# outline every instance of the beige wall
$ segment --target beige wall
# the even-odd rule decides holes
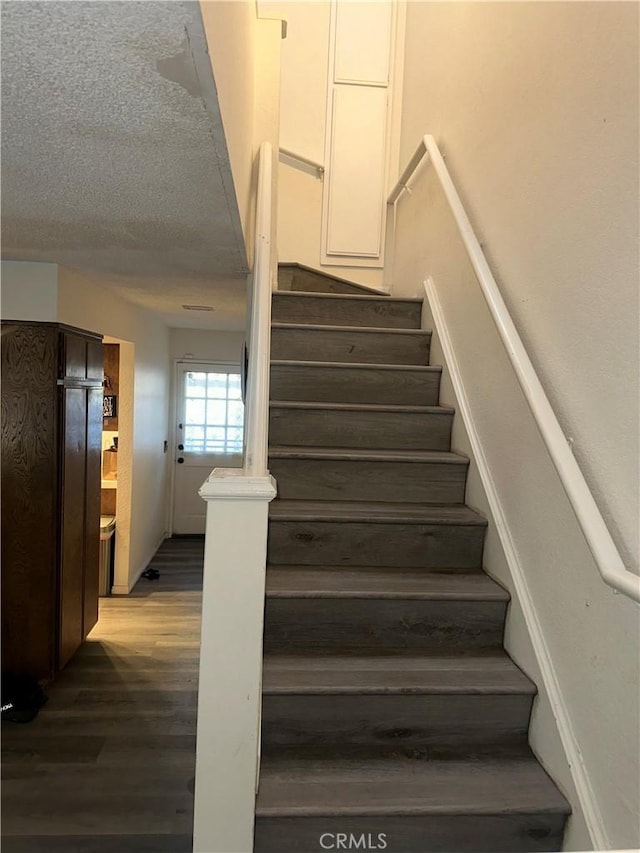
[[[279,191],[277,170],[280,134],[280,96],[282,28],[282,22],[279,18],[273,19],[266,19],[257,21],[255,45],[257,58],[256,69],[254,129],[254,143],[256,154],[262,142],[270,142],[272,149],[271,223],[272,267],[270,272],[272,279],[277,278],[277,269],[278,197]]]
[[[200,6],[217,92],[249,263],[252,264],[256,182],[255,162],[260,143],[270,141],[277,153],[279,128],[280,45],[281,21],[258,19],[259,10],[255,0],[201,0]]]
[[[115,588],[120,593],[132,587],[164,537],[166,528],[167,470],[168,455],[164,453],[163,442],[168,439],[169,386],[169,329],[151,314],[121,299],[100,285],[100,280],[68,268],[60,267],[58,279],[59,303],[59,321],[97,332],[122,341],[120,372],[121,395],[119,425],[119,453],[131,452],[131,480],[118,476],[118,526],[120,531],[119,544],[126,541],[127,525],[129,534],[129,555],[117,549]]]
[[[638,8],[629,3],[413,3],[408,3],[402,131],[402,163],[425,132],[435,134],[511,313],[617,544],[630,567],[638,568]],[[582,792],[590,823],[615,847],[638,847],[638,687],[639,681],[638,608],[602,584],[524,404],[433,176],[426,170],[399,205],[395,293],[415,295],[428,274],[434,278],[477,430],[550,657],[591,794]],[[533,719],[532,740],[546,765],[561,779],[568,776],[543,714]],[[581,846],[580,814],[569,834],[569,847]],[[522,648],[524,641],[514,622],[508,635],[511,648]]]
[[[284,147],[320,163],[324,160],[326,110],[328,75],[330,2],[285,2],[277,5],[287,24],[287,37],[282,46],[283,70],[281,84],[281,140]]]
[[[574,450],[628,559],[638,567],[637,504],[627,498],[636,491],[638,430],[628,411],[637,412],[638,316],[638,74],[638,6],[626,3],[410,4],[408,15],[402,142],[403,163],[423,133],[432,132],[441,144],[512,314],[569,435],[575,438]]]
[[[255,3],[250,0],[202,0],[200,7],[215,81],[243,230],[247,243],[249,236],[252,161],[253,157],[253,129],[255,40]]]
[[[0,295],[1,315],[3,319],[28,320],[43,322],[57,322],[57,288],[58,268],[56,264],[21,261],[1,261],[0,266]]]

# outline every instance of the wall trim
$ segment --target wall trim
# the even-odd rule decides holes
[[[141,576],[143,571],[147,568],[157,551],[165,540],[171,537],[165,532],[163,532],[160,537],[157,543],[151,550],[147,557],[136,572],[133,579],[129,582],[128,586],[122,585],[114,585],[111,590],[111,595],[126,595],[130,594]]]
[[[519,602],[555,720],[558,731],[594,849],[605,850],[611,847],[600,811],[562,693],[560,685],[529,588],[502,507],[473,419],[461,372],[455,354],[433,277],[429,276],[423,284],[458,405],[467,433],[479,474],[490,508],[511,576],[515,593]]]

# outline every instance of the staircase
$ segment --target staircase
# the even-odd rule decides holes
[[[502,648],[508,593],[482,570],[486,520],[464,504],[468,460],[449,450],[453,410],[438,404],[441,368],[428,365],[430,334],[421,330],[421,300],[390,298],[292,265],[281,271],[280,288],[273,301],[269,468],[278,482],[278,497],[270,507],[264,652],[261,780],[256,808],[255,853],[313,853],[324,850],[386,850],[390,853],[423,853],[453,851],[560,851],[569,805],[531,753],[526,737],[535,688]]]

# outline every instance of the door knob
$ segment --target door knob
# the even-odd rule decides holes
[[[179,456],[177,460],[178,464],[183,464],[184,462],[184,458]]]

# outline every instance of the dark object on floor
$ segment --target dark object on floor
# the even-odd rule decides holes
[[[39,683],[33,677],[26,675],[19,675],[3,674],[1,685],[2,720],[20,723],[26,723],[33,720],[42,706],[46,703],[48,697],[44,693]]]
[[[148,568],[144,571],[143,571],[141,576],[149,580],[155,580],[159,579],[160,575],[159,570],[152,568]]]

